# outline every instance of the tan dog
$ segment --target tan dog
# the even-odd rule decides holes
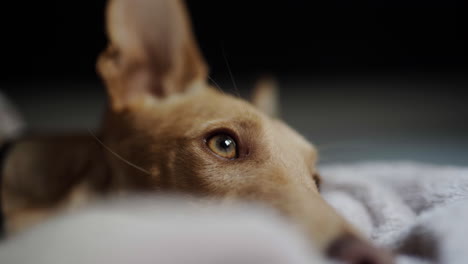
[[[88,134],[60,136],[50,136],[24,139],[15,144],[7,158],[3,172],[3,205],[9,232],[18,230],[58,210],[81,204],[98,195],[137,191],[157,192],[164,191],[187,193],[204,197],[218,197],[222,199],[238,199],[264,202],[275,207],[301,225],[318,248],[352,263],[387,263],[385,259],[358,237],[353,230],[321,197],[318,190],[319,179],[315,166],[317,155],[315,148],[296,132],[280,121],[269,116],[275,108],[267,85],[261,85],[254,96],[258,108],[240,99],[226,95],[207,84],[208,71],[192,35],[186,13],[181,2],[174,0],[111,0],[107,10],[107,30],[110,41],[109,48],[99,56],[97,68],[107,87],[110,103],[97,140]]]

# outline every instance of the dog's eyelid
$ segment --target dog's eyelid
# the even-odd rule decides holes
[[[218,134],[225,134],[234,139],[235,142],[236,140],[236,143],[239,143],[239,137],[238,135],[233,129],[225,127],[219,128],[220,127],[212,129],[209,132],[205,133],[204,140],[206,141],[212,137]]]
[[[216,119],[218,120],[213,120],[207,121],[200,125],[197,129],[197,131],[210,131],[223,130],[227,130],[231,131],[234,130],[230,128],[232,123],[233,122],[229,119]]]

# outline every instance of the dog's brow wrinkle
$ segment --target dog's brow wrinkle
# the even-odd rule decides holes
[[[145,173],[149,175],[151,175],[151,173],[143,168],[127,160],[111,149],[102,142],[89,128],[88,131],[96,141],[108,151],[116,157],[128,165]]]

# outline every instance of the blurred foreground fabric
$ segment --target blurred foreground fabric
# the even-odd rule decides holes
[[[281,220],[273,213],[261,207],[236,205],[222,206],[209,205],[201,207],[186,200],[163,197],[150,197],[104,202],[86,209],[70,213],[47,222],[0,244],[0,263],[11,264],[57,264],[61,263],[76,264],[99,264],[103,263],[124,264],[216,264],[220,263],[257,264],[308,264],[312,260],[316,263],[322,263],[321,259],[305,241],[295,228]]]
[[[97,205],[59,217],[0,244],[0,262],[13,264],[42,263],[210,263],[330,263],[323,259],[309,246],[296,228],[278,218],[276,214],[260,207],[244,206],[203,207],[195,206],[190,201],[151,197],[151,198],[101,202]],[[468,234],[468,168],[448,166],[438,166],[408,162],[373,162],[352,164],[330,165],[321,168],[324,179],[323,195],[336,209],[367,236],[378,245],[395,250],[398,264],[436,263],[451,264],[465,263],[468,258],[468,248],[465,240]]]

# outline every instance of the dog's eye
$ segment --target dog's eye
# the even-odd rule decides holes
[[[321,190],[320,186],[321,187],[322,180],[320,175],[318,173],[314,173],[313,176],[312,175],[314,181],[316,185],[318,190],[320,191]]]
[[[211,137],[207,140],[207,145],[212,152],[219,156],[223,158],[230,159],[234,159],[238,156],[236,143],[233,138],[228,135],[224,134],[218,134]]]

